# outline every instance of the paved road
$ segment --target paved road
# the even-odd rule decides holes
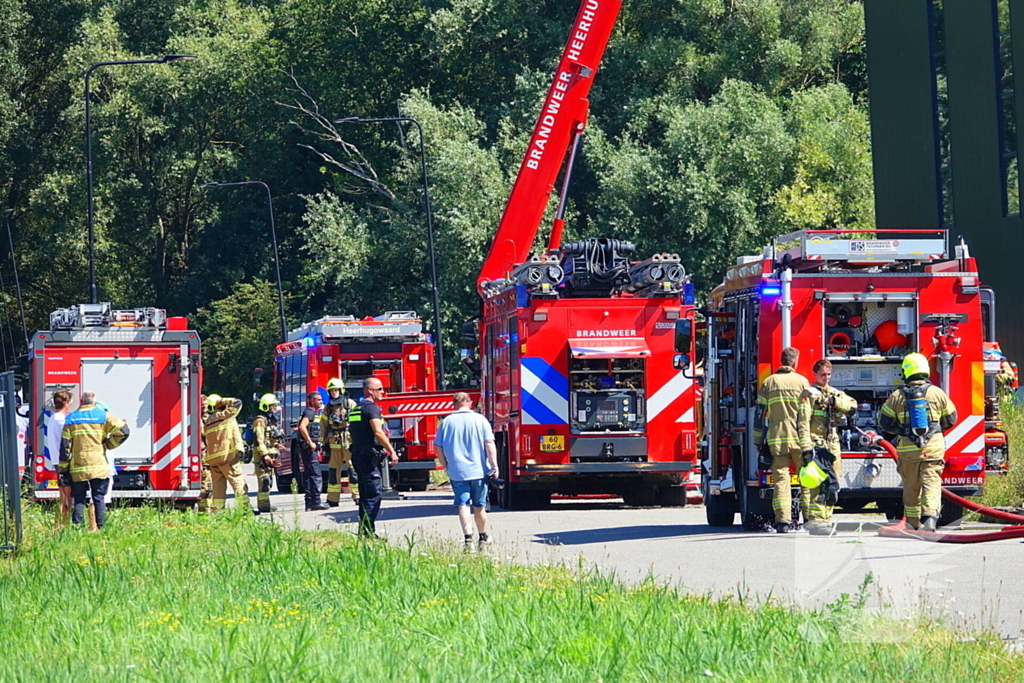
[[[512,512],[496,509],[490,513],[495,557],[517,562],[577,564],[581,561],[634,583],[648,576],[701,593],[741,595],[750,600],[763,600],[772,595],[799,605],[820,606],[837,601],[843,593],[854,595],[867,574],[873,575],[868,604],[874,609],[902,617],[922,612],[947,618],[964,627],[996,627],[1005,637],[1018,638],[1024,635],[1024,547],[1019,539],[972,545],[932,544],[923,541],[879,538],[871,527],[883,518],[872,515],[838,515],[840,530],[833,538],[813,537],[803,533],[785,535],[709,529],[701,506],[678,509],[632,508],[615,501],[558,501],[545,512]],[[403,545],[410,538],[455,549],[461,548],[461,533],[447,491],[406,494],[403,500],[385,500],[378,529],[394,544]],[[355,530],[355,505],[345,500],[339,509],[316,513],[294,512],[297,500],[291,495],[275,495],[276,517],[290,525],[297,521],[302,528]]]

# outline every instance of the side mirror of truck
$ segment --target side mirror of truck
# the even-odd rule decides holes
[[[673,356],[673,367],[678,370],[680,370],[683,376],[688,379],[695,379],[695,376],[689,372],[692,360],[690,354],[686,353],[678,353]]]
[[[693,321],[690,319],[677,319],[675,323],[675,330],[674,345],[675,351],[681,354],[688,354],[692,348],[693,334]]]

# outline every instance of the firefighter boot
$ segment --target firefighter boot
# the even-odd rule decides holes
[[[921,524],[918,530],[931,532],[935,532],[937,528],[937,516],[927,516],[921,519]]]

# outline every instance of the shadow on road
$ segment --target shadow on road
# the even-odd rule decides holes
[[[535,534],[533,542],[554,545],[581,545],[636,540],[648,540],[664,538],[679,538],[691,536],[704,536],[710,534],[721,534],[728,533],[725,529],[720,531],[703,525],[646,525],[640,526],[613,527]]]

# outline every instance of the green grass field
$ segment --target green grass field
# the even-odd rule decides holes
[[[649,583],[633,587],[579,568],[511,566],[476,555],[451,554],[410,541],[393,546],[359,541],[343,533],[285,531],[269,522],[227,514],[211,517],[144,508],[112,510],[104,532],[51,531],[52,517],[33,507],[26,514],[26,543],[20,554],[0,559],[0,681],[205,681],[604,681],[826,681],[1016,682],[1024,680],[1024,658],[1007,654],[997,638],[949,632],[930,622],[886,621],[864,613],[859,596],[849,596],[818,612],[795,611],[773,603],[747,604],[739,598],[716,600]]]

